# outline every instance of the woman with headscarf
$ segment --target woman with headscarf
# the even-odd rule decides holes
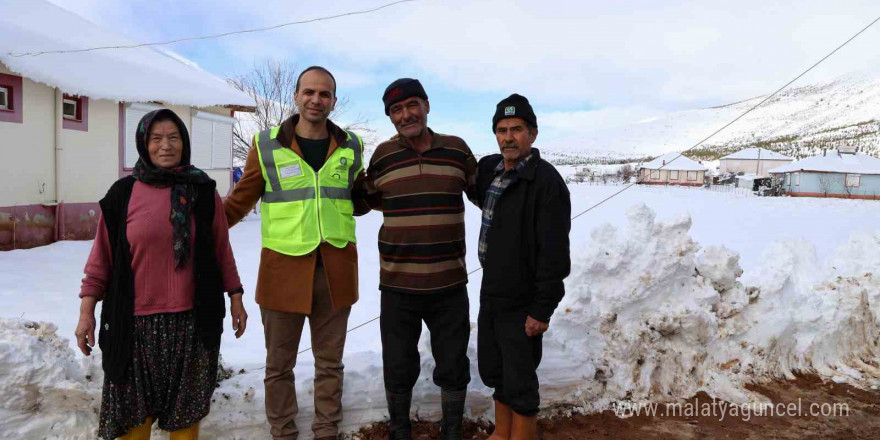
[[[117,181],[100,202],[101,212],[96,237],[86,267],[80,295],[82,301],[76,335],[79,348],[88,357],[95,343],[95,304],[102,299],[98,344],[101,348],[104,380],[98,435],[105,439],[148,440],[155,420],[161,430],[171,431],[171,440],[197,439],[200,420],[208,414],[212,395],[217,383],[219,348],[225,310],[224,290],[230,297],[230,312],[237,338],[245,332],[247,316],[242,303],[242,289],[229,241],[227,224],[221,201],[213,180],[190,163],[190,141],[184,122],[171,110],[161,108],[142,117],[135,134],[139,157],[132,174]]]

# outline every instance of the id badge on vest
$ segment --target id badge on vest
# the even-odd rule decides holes
[[[280,178],[284,179],[285,178],[296,177],[302,175],[302,170],[300,164],[295,164],[283,167],[279,169]]]

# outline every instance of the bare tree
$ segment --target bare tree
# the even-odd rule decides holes
[[[300,72],[295,65],[275,60],[266,60],[261,63],[256,63],[248,73],[239,76],[227,78],[229,84],[252,97],[255,104],[255,113],[239,113],[233,129],[233,154],[234,164],[238,166],[243,165],[255,134],[276,126],[299,111],[294,99],[297,78]],[[363,138],[365,144],[373,144],[375,131],[370,125],[370,120],[359,113],[355,118],[351,119],[342,128],[355,131]],[[347,97],[339,97],[336,106],[330,116],[334,121],[341,118],[349,112],[350,104]]]
[[[578,170],[571,179],[573,182],[578,183],[583,183],[586,179],[586,178],[590,173],[589,169],[587,168],[583,168],[579,170]]]
[[[625,183],[630,181],[630,179],[634,176],[635,172],[631,164],[625,164],[617,170],[616,174],[619,180]]]

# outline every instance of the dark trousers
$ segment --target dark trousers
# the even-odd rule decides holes
[[[542,356],[542,336],[528,337],[525,332],[525,325],[527,314],[526,307],[516,307],[494,303],[490,300],[481,300],[478,322],[478,364],[480,376],[485,385],[495,389],[493,399],[510,406],[515,413],[529,416],[537,413],[540,400],[538,379],[536,371]]]
[[[436,364],[433,374],[434,383],[442,389],[457,391],[465,389],[470,381],[470,362],[467,356],[467,348],[470,331],[469,304],[466,286],[457,291],[426,295],[406,294],[383,291],[381,297],[380,329],[383,349],[383,370],[386,390],[399,394],[410,392],[417,381],[420,373],[420,357],[417,346],[424,321],[430,332],[432,354]]]

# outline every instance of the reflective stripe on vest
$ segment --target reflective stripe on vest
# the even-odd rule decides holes
[[[347,139],[326,160],[324,166],[316,172],[298,155],[291,149],[283,146],[276,139],[280,127],[258,133],[255,139],[263,175],[266,182],[261,206],[263,246],[288,255],[303,255],[313,250],[323,241],[340,248],[356,241],[351,193],[355,178],[363,166],[363,150],[360,138],[352,132],[347,132]]]

